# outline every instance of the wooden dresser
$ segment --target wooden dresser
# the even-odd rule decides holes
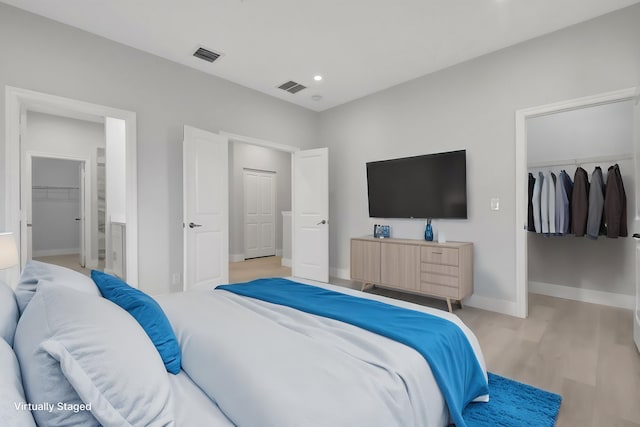
[[[452,242],[442,243],[405,239],[379,239],[371,237],[351,238],[351,279],[362,283],[362,289],[369,285],[378,286],[413,293],[443,298],[447,301],[449,311],[452,311],[451,300],[459,302],[473,293],[473,244],[466,242]]]

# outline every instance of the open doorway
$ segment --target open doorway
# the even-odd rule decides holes
[[[138,287],[138,270],[136,120],[135,113],[91,103],[7,86],[5,90],[6,100],[5,121],[6,125],[5,164],[6,169],[5,216],[5,229],[11,231],[16,235],[21,268],[30,257],[30,220],[26,206],[31,204],[32,184],[26,185],[31,175],[27,151],[32,155],[54,154],[74,158],[81,157],[85,159],[85,174],[94,177],[95,173],[88,171],[98,171],[108,156],[111,167],[105,171],[106,188],[119,197],[103,195],[103,213],[105,228],[98,228],[98,208],[91,210],[91,216],[86,214],[90,209],[85,209],[85,221],[90,222],[98,231],[95,236],[96,242],[86,246],[86,264],[94,268],[98,267],[101,253],[105,260],[105,271],[119,275],[134,287]],[[60,122],[71,121],[82,123],[98,124],[101,128],[102,152],[95,149],[89,154],[70,153],[69,139],[63,135],[53,144],[48,143],[38,148],[25,148],[29,141],[29,117],[56,117]],[[14,269],[4,275],[7,281],[17,282],[20,269]],[[91,183],[92,199],[99,205],[97,178]],[[59,149],[53,150],[55,144]]]
[[[27,111],[21,145],[21,162],[24,166],[22,191],[23,207],[26,217],[27,259],[34,259],[67,267],[89,275],[90,269],[104,269],[105,241],[104,229],[105,189],[105,121],[89,121],[32,111]]]
[[[88,274],[87,263],[92,238],[97,237],[99,255],[97,264],[94,268],[104,270],[104,251],[100,251],[100,244],[104,245],[104,233],[100,234],[100,220],[96,226],[97,230],[92,230],[91,223],[85,219],[91,214],[93,196],[90,185],[85,184],[86,160],[79,160],[51,157],[29,156],[31,175],[31,227],[30,252],[33,259],[62,266]]]
[[[291,277],[291,230],[290,212],[291,208],[291,153],[271,148],[251,144],[231,139],[229,145],[229,195],[230,223],[229,246],[230,251],[229,278],[230,283],[241,282],[264,277]]]
[[[583,166],[590,171],[599,166],[607,168],[615,163],[627,174],[623,178],[628,200],[628,230],[638,230],[637,199],[638,190],[637,181],[638,132],[639,121],[637,88],[623,90],[516,111],[516,272],[517,298],[514,314],[523,317],[527,316],[529,291],[582,301],[626,307],[633,304],[636,280],[636,268],[632,249],[634,244],[631,240],[617,239],[609,241],[589,242],[574,237],[541,239],[530,235],[528,220],[529,192],[527,182],[528,171],[539,175],[540,169],[546,170],[548,176],[553,181],[552,168],[563,169],[570,173]],[[541,257],[561,252],[564,259],[588,253],[596,268],[607,260],[598,259],[598,251],[602,254],[606,252],[608,246],[623,254],[626,263],[624,279],[616,288],[599,289],[598,277],[576,279],[572,273],[582,273],[580,268],[570,269],[561,274],[554,274],[553,281],[547,275],[567,266],[542,267],[530,263],[539,263]],[[557,119],[562,121],[560,129],[577,133],[576,143],[572,146],[552,144],[553,150],[540,150],[544,155],[544,161],[531,157],[539,154],[528,145],[534,142],[536,136],[530,133],[536,124],[547,130],[552,125],[557,128]],[[620,110],[624,113],[610,118],[616,132],[621,128],[619,119],[623,116],[629,121],[623,148],[609,152],[613,148],[611,136],[600,138],[595,134],[605,129],[601,119],[607,117],[607,110],[613,111]],[[595,151],[588,153],[580,151],[590,147],[586,142],[592,136],[596,137]],[[581,118],[582,125],[577,126],[566,121],[574,116]],[[553,244],[553,251],[546,251],[543,246]],[[559,152],[567,147],[572,154]],[[604,279],[599,277],[608,283],[613,276],[608,276]],[[595,125],[599,128],[590,130]]]

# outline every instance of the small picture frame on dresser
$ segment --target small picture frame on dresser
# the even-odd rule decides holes
[[[390,226],[388,225],[381,225],[378,224],[374,225],[374,238],[381,238],[379,239],[386,238],[390,238]]]

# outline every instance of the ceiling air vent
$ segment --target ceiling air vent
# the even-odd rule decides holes
[[[211,63],[217,60],[221,55],[221,54],[212,51],[201,47],[194,52],[193,56],[197,57],[198,58]]]
[[[293,81],[289,81],[285,83],[284,83],[278,87],[278,88],[286,91],[290,93],[294,94],[306,88],[307,87],[303,85]]]

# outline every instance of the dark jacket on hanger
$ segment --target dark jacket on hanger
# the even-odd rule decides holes
[[[626,195],[619,167],[617,164],[610,167],[609,166],[605,191],[604,210],[607,237],[611,238],[624,237],[628,237],[627,220],[627,208]]]
[[[561,170],[560,176],[564,189],[568,199],[567,203],[568,205],[568,212],[567,212],[563,229],[563,234],[567,234],[571,232],[571,207],[572,199],[573,183],[568,175],[565,170]]]
[[[533,197],[533,192],[535,184],[535,179],[532,173],[528,173],[528,211],[527,230],[535,232],[534,218]]]
[[[587,223],[586,236],[591,239],[597,239],[599,234],[604,234],[603,222],[602,220],[604,204],[604,185],[601,167],[597,166],[592,173],[590,186],[589,197],[588,218]]]
[[[589,187],[588,174],[582,167],[578,167],[575,172],[571,204],[571,215],[572,233],[576,236],[585,236],[588,214],[588,201]]]

